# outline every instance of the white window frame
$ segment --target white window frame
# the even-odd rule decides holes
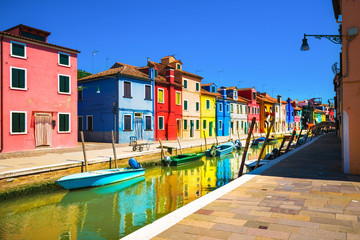
[[[16,67],[10,66],[10,89],[18,90],[22,90],[24,91],[28,90],[27,87],[27,69],[23,68]],[[25,86],[24,88],[20,88],[12,87],[12,69],[17,69],[24,70],[25,72]]]
[[[71,95],[71,76],[69,75],[62,74],[58,74],[58,93],[61,94]],[[69,78],[69,93],[64,92],[60,92],[60,76],[70,77]]]
[[[176,91],[175,97],[175,101],[176,105],[178,105],[180,106],[182,101],[181,92],[182,91]],[[180,95],[180,100],[179,104],[177,102],[177,93],[181,94]]]
[[[123,98],[132,98],[133,94],[132,96],[132,82],[130,81],[123,81]],[[125,82],[130,83],[130,97],[125,96]]]
[[[200,92],[200,84],[201,83],[197,82],[195,84],[195,90],[196,92]],[[196,90],[196,89],[198,85],[198,90]]]
[[[133,118],[132,114],[123,114],[122,121],[123,121],[122,123],[123,127],[122,130],[125,131],[133,131]],[[130,130],[125,130],[125,116],[130,116]]]
[[[79,123],[78,126],[78,131],[82,131],[84,130],[83,117],[84,116],[79,116],[78,114],[78,124],[79,122],[80,117],[81,119],[82,125],[82,129],[80,130],[79,127]]]
[[[197,101],[196,100],[195,107],[196,112],[200,112],[200,107],[201,109],[200,103],[201,102]],[[196,107],[197,103],[199,107],[197,111],[196,108]]]
[[[60,66],[71,67],[71,58],[70,54],[61,52],[58,52],[58,65]],[[69,58],[69,64],[67,65],[61,64],[60,61],[60,54],[65,55],[67,55]]]
[[[153,129],[153,122],[152,115],[145,115],[144,118],[144,130],[147,131],[152,131]],[[150,122],[151,120],[150,125],[150,129],[146,129],[146,118],[149,117],[150,117]]]
[[[94,119],[93,115],[86,115],[86,131],[93,131],[94,129]],[[90,116],[92,119],[92,130],[89,130],[89,126],[88,119]]]
[[[13,135],[27,134],[27,111],[10,111],[10,134]],[[23,132],[12,132],[12,113],[25,113],[25,131]]]
[[[208,99],[206,99],[206,109],[209,110],[211,109],[211,101]],[[207,107],[208,105],[208,101],[209,103],[209,108]]]
[[[59,112],[57,117],[58,121],[58,133],[70,133],[71,131],[71,113],[61,112]],[[67,115],[69,115],[69,130],[67,131],[60,131],[60,114]]]
[[[144,100],[148,100],[149,101],[153,99],[152,94],[152,85],[145,84],[144,87]],[[149,86],[150,88],[150,99],[146,99],[146,86]]]
[[[219,130],[222,130],[223,128],[223,121],[221,120],[219,120]]]
[[[184,99],[183,102],[184,102],[183,105],[183,109],[184,111],[188,111],[189,110],[188,101],[189,100]],[[185,109],[185,100],[187,103],[186,105],[187,109]]]
[[[164,103],[165,101],[164,102],[165,98],[164,89],[162,88],[158,88],[158,95],[157,99],[158,97],[157,102],[159,103]],[[162,91],[163,95],[163,101],[161,102],[159,100],[159,92]]]
[[[24,43],[17,42],[15,41],[11,41],[10,44],[10,53],[11,57],[21,58],[23,59],[27,59],[27,45]],[[13,43],[21,45],[25,46],[24,47],[24,55],[26,56],[21,56],[13,55],[12,53],[12,49]]]
[[[164,124],[165,126],[164,120],[164,116],[158,116],[158,127],[157,125],[159,131],[160,130],[164,130]],[[161,117],[163,120],[162,119],[163,125],[161,129],[159,123],[161,122],[159,120]]]
[[[184,89],[186,89],[188,89],[189,87],[188,83],[189,85],[189,83],[187,79],[183,79],[183,83]],[[185,82],[186,80],[187,85],[186,83],[186,88],[185,87],[185,83],[184,85]]]

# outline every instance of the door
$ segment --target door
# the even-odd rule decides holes
[[[182,137],[181,130],[182,129],[181,126],[181,120],[177,119],[177,135],[180,137]]]
[[[211,120],[209,123],[209,136],[212,136],[213,134],[213,123]]]
[[[36,147],[41,146],[51,146],[52,134],[52,118],[51,114],[36,114],[34,119],[35,125],[35,139]]]
[[[139,117],[135,117],[134,119],[134,123],[135,137],[137,137],[138,140],[143,140],[143,119]]]
[[[191,138],[194,137],[194,120],[190,120],[190,136]]]

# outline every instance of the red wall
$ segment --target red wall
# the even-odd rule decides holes
[[[37,45],[21,40],[12,40],[14,41],[26,44],[26,52],[27,60],[10,56],[10,39],[4,38],[3,47],[3,78],[3,124],[4,136],[3,143],[4,147],[3,152],[35,149],[35,136],[34,117],[35,113],[51,113],[53,118],[56,122],[56,126],[52,131],[52,148],[63,147],[72,147],[77,146],[77,54],[59,50],[44,46]],[[27,134],[10,134],[10,111],[27,111]],[[27,72],[27,90],[16,90],[10,89],[10,67],[26,68]],[[58,112],[70,113],[70,123],[71,133],[58,133]],[[58,93],[58,74],[70,75],[71,87],[71,94],[62,94]],[[69,53],[71,67],[58,66],[58,52]]]

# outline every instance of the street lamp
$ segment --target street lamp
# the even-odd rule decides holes
[[[96,93],[99,94],[101,93],[100,90],[99,86],[90,86],[86,87],[82,86],[78,86],[78,89],[76,90],[81,91],[84,89],[91,88],[92,87],[97,88],[97,89]]]

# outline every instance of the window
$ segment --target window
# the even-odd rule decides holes
[[[233,113],[233,103],[232,105],[231,103],[230,108],[231,113]]]
[[[243,114],[243,106],[240,106],[240,113]]]
[[[158,118],[158,129],[160,130],[164,130],[164,118],[165,117],[161,116],[159,117]]]
[[[239,121],[237,121],[236,124],[236,129],[239,129]]]
[[[83,90],[79,90],[81,91],[78,91],[78,102],[84,101],[83,100]]]
[[[124,95],[123,97],[127,98],[131,98],[131,82],[127,82],[125,80],[123,84],[124,86]]]
[[[178,64],[176,66],[178,70],[181,70],[181,66],[182,65]]]
[[[203,122],[203,129],[206,129],[207,127],[207,120],[204,119]]]
[[[215,86],[212,86],[211,88],[211,92],[215,93],[216,91],[216,90]]]
[[[200,83],[196,82],[196,91],[199,92],[200,90]]]
[[[200,111],[200,102],[196,102],[196,111]]]
[[[59,52],[58,55],[58,57],[59,65],[63,66],[67,66],[70,67],[70,54],[64,53]]]
[[[196,130],[199,130],[200,128],[200,120],[196,120]]]
[[[186,120],[185,119],[183,124],[185,125],[183,127],[185,131],[186,130],[188,129],[188,121]]]
[[[251,112],[250,111],[250,107],[248,107],[248,111],[249,115]]]
[[[70,132],[70,114],[68,113],[59,113],[58,116],[58,131],[59,133],[64,132],[62,133]]]
[[[27,112],[19,112],[11,111],[10,113],[11,118],[10,122],[11,126],[10,129],[11,134],[26,134],[27,132],[27,125],[26,120],[27,116]]]
[[[245,122],[241,121],[241,129],[245,128],[244,127],[244,124],[243,123]]]
[[[240,111],[239,110],[239,105],[237,105],[237,113],[238,115]]]
[[[92,115],[88,115],[87,117],[86,115],[86,128],[87,126],[86,130],[89,131],[93,131],[93,117]]]
[[[234,95],[233,93],[234,96],[234,99],[237,99],[237,91],[234,91]]]
[[[222,124],[223,124],[221,119],[220,121],[219,119],[219,130],[222,130]]]
[[[184,110],[188,110],[188,101],[186,100],[184,100]]]
[[[131,131],[132,129],[132,116],[130,115],[124,115],[123,131]]]
[[[155,78],[158,77],[158,71],[159,70],[155,69]]]
[[[208,98],[206,101],[206,109],[209,110],[210,110],[210,101]]]
[[[222,112],[222,103],[219,103],[219,112]]]
[[[152,130],[152,120],[151,116],[145,116],[145,130]]]
[[[162,89],[158,89],[158,103],[164,103],[164,90]]]
[[[59,74],[58,76],[59,80],[59,91],[58,89],[59,93],[71,94],[70,93],[70,76],[62,75]]]
[[[26,69],[11,67],[10,66],[11,72],[11,84],[10,88],[13,89],[17,89],[26,90],[27,88],[26,73]]]
[[[15,42],[11,41],[11,56],[16,57],[22,58],[26,58],[26,44]]]
[[[226,109],[229,114],[229,104],[226,104]]]
[[[177,90],[176,95],[176,105],[181,105],[181,92],[178,92]]]
[[[151,85],[145,85],[145,100],[152,100],[151,91]]]
[[[78,116],[78,131],[83,131],[83,117],[82,116]]]
[[[254,92],[252,92],[253,100],[257,99],[256,98],[256,93]]]
[[[186,89],[188,88],[188,81],[187,80],[183,80],[183,84],[185,90]]]

